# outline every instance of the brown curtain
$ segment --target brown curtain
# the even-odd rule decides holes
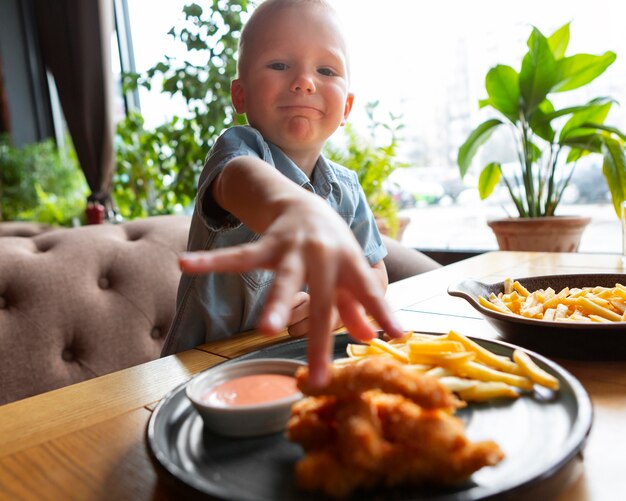
[[[114,166],[113,139],[114,135],[112,110],[113,96],[113,80],[111,66],[111,36],[113,32],[113,13],[112,0],[35,0],[36,17],[40,44],[44,61],[54,78],[67,125],[80,163],[91,191],[89,201],[102,203],[108,209],[112,208],[111,189]]]
[[[9,110],[7,97],[4,84],[3,67],[3,62],[0,56],[0,134],[8,134],[10,130]]]

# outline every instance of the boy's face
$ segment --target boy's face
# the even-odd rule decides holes
[[[261,132],[265,138],[286,151],[296,149],[319,153],[328,137],[345,121],[351,109],[353,97],[348,91],[348,70],[345,43],[340,33],[337,21],[332,13],[317,6],[284,7],[266,16],[255,28],[245,47],[245,61],[241,68],[240,77],[233,82],[231,92],[233,103],[238,113],[245,113],[250,124]]]

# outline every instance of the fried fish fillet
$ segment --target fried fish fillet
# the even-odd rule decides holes
[[[419,381],[425,377],[410,371],[402,373],[403,381],[393,381],[389,374],[400,374],[393,365],[394,361],[373,358],[363,360],[357,370],[345,371],[346,367],[334,371],[330,385],[316,396],[306,398],[294,405],[288,427],[288,437],[303,446],[307,455],[295,466],[298,485],[307,490],[319,490],[336,497],[347,496],[355,490],[383,486],[434,484],[449,485],[462,482],[481,467],[497,464],[504,456],[498,445],[491,441],[473,443],[466,438],[462,421],[449,413],[455,398],[446,389],[430,382]],[[298,375],[301,390],[307,393],[306,373]],[[391,393],[391,389],[397,389],[415,397],[419,403],[400,393]],[[373,374],[378,374],[381,389],[370,389],[377,383]],[[436,398],[428,398],[425,388],[437,394]],[[439,408],[433,405],[434,401],[443,403]],[[364,374],[364,381],[354,381]],[[420,402],[427,402],[430,406],[424,407]],[[345,386],[352,388],[352,392],[346,390]]]

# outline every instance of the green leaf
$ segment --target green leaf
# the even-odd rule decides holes
[[[484,167],[479,177],[478,187],[481,200],[483,200],[490,196],[501,179],[502,175],[500,163],[492,162]]]
[[[476,153],[481,145],[485,143],[497,127],[503,124],[503,122],[497,119],[491,119],[484,122],[471,132],[468,138],[460,148],[459,147],[457,162],[459,166],[461,177],[463,178],[467,172]]]
[[[610,191],[615,211],[619,218],[621,218],[620,203],[626,199],[626,158],[624,152],[624,146],[621,141],[604,136],[603,143],[603,155],[604,159],[603,166],[603,173]]]
[[[551,143],[554,140],[555,132],[551,125],[552,116],[554,112],[554,107],[548,99],[545,99],[537,108],[530,121],[529,125],[534,133],[541,138]]]
[[[596,133],[589,133],[589,134],[577,136],[569,137],[563,140],[560,144],[573,149],[568,156],[567,163],[574,161],[581,157],[588,152],[591,153],[602,153],[603,135]],[[575,150],[579,150],[580,154],[573,153],[571,152]]]
[[[592,81],[604,72],[616,59],[616,53],[608,51],[600,56],[585,54],[577,54],[560,60],[556,62],[557,72],[559,76],[558,81],[552,90],[555,92],[562,92],[576,89],[585,85]]]
[[[570,35],[570,23],[568,22],[552,34],[548,39],[548,43],[553,55],[556,60],[563,58],[566,50],[569,43]]]
[[[519,76],[519,83],[521,94],[524,100],[525,113],[527,117],[531,116],[537,107],[546,97],[558,80],[557,65],[553,54],[546,38],[538,29],[534,28],[528,40],[529,51],[523,58],[522,65]]]
[[[613,102],[609,102],[604,104],[587,106],[583,109],[572,114],[571,118],[566,123],[561,130],[559,137],[559,144],[566,138],[578,135],[586,135],[593,131],[583,125],[591,123],[602,124],[606,118]]]
[[[197,4],[193,3],[194,4],[187,5],[183,7],[183,11],[186,15],[188,17],[199,17],[202,15],[203,11],[202,7]]]
[[[519,79],[519,75],[512,67],[504,65],[497,65],[489,70],[486,76],[486,88],[489,98],[489,104],[502,113],[510,120],[514,122],[518,121],[520,117],[519,108],[520,100]]]
[[[569,151],[566,161],[566,165],[567,164],[577,161],[584,156],[588,155],[590,153],[587,151],[585,151],[581,149],[573,148]]]
[[[587,103],[587,104],[569,107],[554,111],[548,114],[546,118],[551,121],[561,116],[588,109],[595,106],[608,103],[616,103],[617,101],[612,98],[608,97],[598,97],[600,98],[595,98]]]
[[[617,128],[613,126],[603,125],[605,124],[586,123],[581,126],[590,129],[602,130],[608,132],[608,133],[617,135],[622,140],[626,141],[626,134]]]

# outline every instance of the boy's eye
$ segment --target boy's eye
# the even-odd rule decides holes
[[[316,71],[321,74],[325,76],[335,76],[337,75],[332,69],[328,68],[320,68]]]
[[[279,71],[283,71],[287,69],[288,68],[287,64],[279,62],[275,62],[268,65],[268,68]]]

